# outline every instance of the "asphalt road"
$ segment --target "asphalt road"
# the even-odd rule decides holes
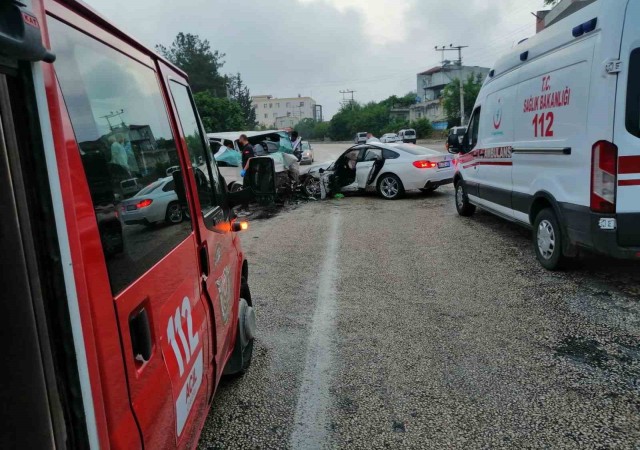
[[[571,271],[549,274],[534,259],[529,232],[481,211],[469,220],[456,216],[452,189],[446,188],[432,195],[412,194],[394,203],[369,195],[305,204],[266,220],[254,221],[242,240],[250,261],[250,282],[260,328],[251,369],[244,377],[223,381],[217,393],[199,445],[201,449],[272,448],[421,448],[640,448],[640,264],[590,256],[580,259]]]

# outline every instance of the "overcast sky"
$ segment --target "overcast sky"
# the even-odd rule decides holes
[[[149,46],[159,43],[169,46],[178,32],[194,33],[209,40],[213,49],[226,53],[224,73],[240,72],[254,95],[269,94],[280,97],[311,96],[324,107],[326,119],[335,113],[342,98],[339,90],[354,89],[357,101],[381,100],[391,95],[402,95],[416,89],[415,74],[439,64],[441,56],[433,50],[436,45],[470,45],[463,53],[464,64],[491,66],[501,53],[535,32],[535,19],[530,12],[541,9],[543,0],[230,0],[85,0],[95,9],[124,30]],[[451,51],[450,60],[456,56]]]

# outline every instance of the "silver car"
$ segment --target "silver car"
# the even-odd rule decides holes
[[[314,163],[315,159],[314,158],[314,153],[313,149],[311,145],[308,141],[302,141],[301,144],[302,154],[300,162],[300,164],[310,164]]]

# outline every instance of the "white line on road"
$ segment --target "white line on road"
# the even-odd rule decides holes
[[[330,391],[331,373],[333,369],[331,341],[335,333],[336,299],[336,285],[338,277],[337,259],[339,246],[341,217],[338,211],[331,216],[330,228],[327,243],[327,248],[323,265],[319,277],[317,301],[308,342],[306,363],[296,409],[294,427],[291,437],[291,448],[296,449],[316,449],[327,446],[328,430],[327,414],[330,406]]]

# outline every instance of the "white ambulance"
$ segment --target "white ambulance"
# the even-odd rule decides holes
[[[640,20],[640,0],[598,0],[567,17],[519,45],[497,62],[481,89],[463,143],[449,150],[458,154],[455,180],[457,210],[461,216],[471,216],[477,207],[533,229],[535,251],[541,264],[549,270],[558,269],[581,248],[616,257],[640,260]]]

